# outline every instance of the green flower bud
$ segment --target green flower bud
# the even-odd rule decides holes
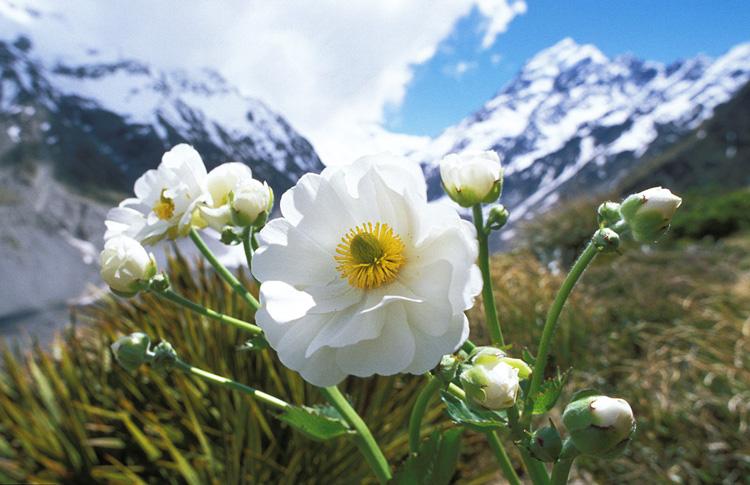
[[[563,421],[575,446],[581,453],[608,458],[616,456],[624,450],[635,431],[636,425],[630,405],[623,399],[615,398],[587,393],[579,393],[580,397],[569,404],[563,414]]]
[[[491,208],[488,215],[487,222],[487,227],[491,230],[498,230],[504,226],[507,222],[509,218],[509,211],[502,205],[496,205]]]
[[[449,354],[442,357],[437,375],[443,382],[447,383],[451,382],[455,378],[458,371],[459,364],[459,360],[456,356]]]
[[[168,275],[165,273],[161,273],[154,276],[150,281],[149,288],[151,291],[160,292],[167,290],[170,286],[170,281]]]
[[[237,234],[232,226],[225,226],[222,230],[220,239],[223,244],[228,245],[235,245],[241,242],[241,237]]]
[[[560,455],[563,444],[559,433],[555,427],[551,426],[545,426],[534,431],[531,437],[531,441],[529,445],[529,450],[535,458],[543,462],[555,462]]]
[[[619,248],[620,240],[619,234],[613,230],[608,228],[601,228],[595,232],[592,241],[596,248],[601,252],[614,252]]]
[[[598,222],[601,227],[610,227],[612,226],[621,220],[620,208],[620,204],[616,202],[608,201],[603,203],[599,206],[597,211],[598,217]]]
[[[150,339],[145,333],[137,332],[119,338],[110,346],[118,363],[125,369],[130,372],[134,371],[143,364],[150,361],[151,357],[149,353]]]
[[[630,229],[634,239],[639,242],[655,242],[665,234],[677,209],[683,200],[666,189],[659,187],[654,187],[639,193],[628,196],[621,205],[620,213]]]
[[[151,364],[152,369],[157,372],[164,373],[172,369],[176,365],[178,358],[177,354],[170,342],[162,341],[153,349],[153,357]]]
[[[498,155],[493,151],[446,155],[440,162],[440,171],[442,183],[446,192],[455,202],[464,207],[469,207],[482,203],[491,203],[498,199],[502,191],[503,171]]]

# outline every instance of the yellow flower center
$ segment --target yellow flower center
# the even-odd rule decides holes
[[[337,246],[335,260],[339,263],[337,269],[341,274],[342,278],[347,278],[351,286],[363,289],[373,289],[393,281],[406,260],[404,254],[405,245],[400,238],[388,224],[368,222],[349,230],[342,238],[342,242]]]
[[[152,209],[159,219],[164,220],[168,220],[172,218],[175,209],[175,205],[172,199],[165,196],[166,189],[162,189],[160,196],[160,200],[154,205]]]

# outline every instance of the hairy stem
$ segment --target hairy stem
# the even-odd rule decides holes
[[[197,313],[248,332],[254,335],[259,335],[263,333],[261,328],[253,324],[212,310],[189,300],[170,289],[155,291],[156,294],[172,302],[185,307]]]
[[[505,344],[499,321],[493,292],[489,261],[488,235],[484,226],[483,215],[481,205],[478,204],[473,207],[473,220],[476,228],[479,247],[478,263],[480,268],[483,280],[483,287],[482,292],[484,309],[486,316],[486,322],[490,336],[493,345],[503,347]]]
[[[542,383],[549,353],[549,346],[554,335],[559,317],[565,303],[573,288],[587,267],[598,253],[593,243],[590,241],[571,269],[558,292],[549,310],[543,330],[528,392],[525,400],[522,421],[522,428],[528,431],[531,423],[534,399]]]
[[[194,227],[189,234],[192,241],[209,262],[213,266],[220,276],[225,281],[252,307],[257,310],[260,305],[253,295],[242,284],[233,273],[222,264],[208,247]]]
[[[175,364],[177,368],[187,373],[194,375],[214,384],[250,395],[260,402],[279,410],[284,410],[292,405],[276,397],[232,380],[206,371],[193,366],[178,359]]]
[[[341,415],[356,433],[354,437],[355,442],[378,479],[382,483],[386,483],[392,478],[390,466],[366,424],[336,386],[330,386],[332,387],[320,388],[321,393],[325,396],[328,401]]]

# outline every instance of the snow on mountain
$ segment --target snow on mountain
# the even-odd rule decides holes
[[[512,219],[517,220],[547,208],[561,198],[583,191],[606,191],[642,157],[656,153],[712,115],[714,107],[726,101],[750,79],[750,43],[740,44],[715,61],[701,56],[667,65],[638,59],[629,55],[609,59],[593,45],[580,45],[568,38],[537,54],[505,88],[478,111],[445,131],[425,146],[411,153],[410,158],[422,163],[429,178],[432,198],[441,196],[437,161],[448,152],[494,149],[503,157],[506,179],[502,202],[511,209]]]

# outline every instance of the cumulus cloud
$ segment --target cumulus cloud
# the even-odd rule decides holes
[[[56,12],[62,26],[58,35],[51,31],[41,39],[42,47],[68,56],[81,54],[94,43],[101,51],[144,60],[166,68],[210,67],[216,69],[246,94],[261,99],[288,118],[297,129],[311,140],[326,164],[345,161],[368,149],[374,126],[382,123],[386,109],[392,109],[401,103],[416,66],[429,60],[460,19],[476,8],[482,18],[482,48],[488,48],[514,17],[524,12],[527,5],[521,0],[469,0],[437,2],[430,0],[379,0],[348,2],[336,0],[264,1],[131,0],[126,2],[103,2],[95,0],[9,0],[23,3],[41,11]]]

